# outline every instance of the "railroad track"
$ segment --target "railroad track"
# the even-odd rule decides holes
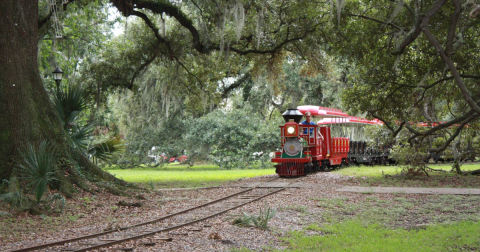
[[[127,242],[153,236],[163,232],[166,232],[195,224],[196,223],[210,219],[227,212],[281,191],[286,188],[260,188],[257,186],[206,203],[152,220],[146,222],[93,234],[39,245],[16,250],[13,251],[90,251],[113,246]]]

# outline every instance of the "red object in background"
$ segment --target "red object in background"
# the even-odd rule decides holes
[[[179,158],[177,159],[181,162],[187,161],[186,160],[188,159],[186,155],[183,155]]]
[[[173,157],[169,159],[170,164],[171,163],[176,161],[181,162],[183,162],[188,159],[186,155],[183,155],[179,157]]]

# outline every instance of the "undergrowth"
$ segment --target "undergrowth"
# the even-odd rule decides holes
[[[270,219],[271,219],[275,216],[276,210],[276,209],[270,207],[264,206],[266,207],[260,208],[259,214],[258,216],[254,215],[246,214],[248,213],[243,212],[243,214],[238,216],[233,220],[233,224],[241,226],[254,226],[261,229],[268,229],[268,223]]]

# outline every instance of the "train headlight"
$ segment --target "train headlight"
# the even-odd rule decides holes
[[[295,134],[295,127],[291,126],[287,128],[288,135],[289,134]]]
[[[288,140],[287,140],[284,145],[284,151],[287,155],[291,156],[295,156],[299,154],[302,150],[302,145],[299,140],[300,139],[292,138]]]

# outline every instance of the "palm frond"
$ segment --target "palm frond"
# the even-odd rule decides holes
[[[61,119],[65,129],[67,129],[74,124],[79,114],[85,109],[86,105],[84,97],[85,92],[80,85],[73,85],[69,86],[66,93],[60,91],[55,94],[54,101],[55,107]]]
[[[54,179],[54,174],[53,169],[56,163],[57,159],[56,153],[54,145],[47,141],[42,141],[38,147],[38,149],[29,143],[25,151],[20,152],[23,158],[23,163],[19,164],[20,171],[26,176],[22,178],[32,181],[28,184],[33,187],[36,200],[38,205],[46,189],[49,182]]]
[[[113,153],[117,152],[122,151],[124,150],[124,146],[122,140],[118,138],[112,138],[103,142],[95,144],[88,149],[87,153],[95,162],[99,159],[104,161],[108,161],[111,157]]]
[[[88,147],[88,143],[89,139],[95,128],[93,123],[90,123],[85,125],[80,127],[81,126],[76,125],[72,127],[69,133],[70,138],[75,146],[83,152],[86,152]]]

